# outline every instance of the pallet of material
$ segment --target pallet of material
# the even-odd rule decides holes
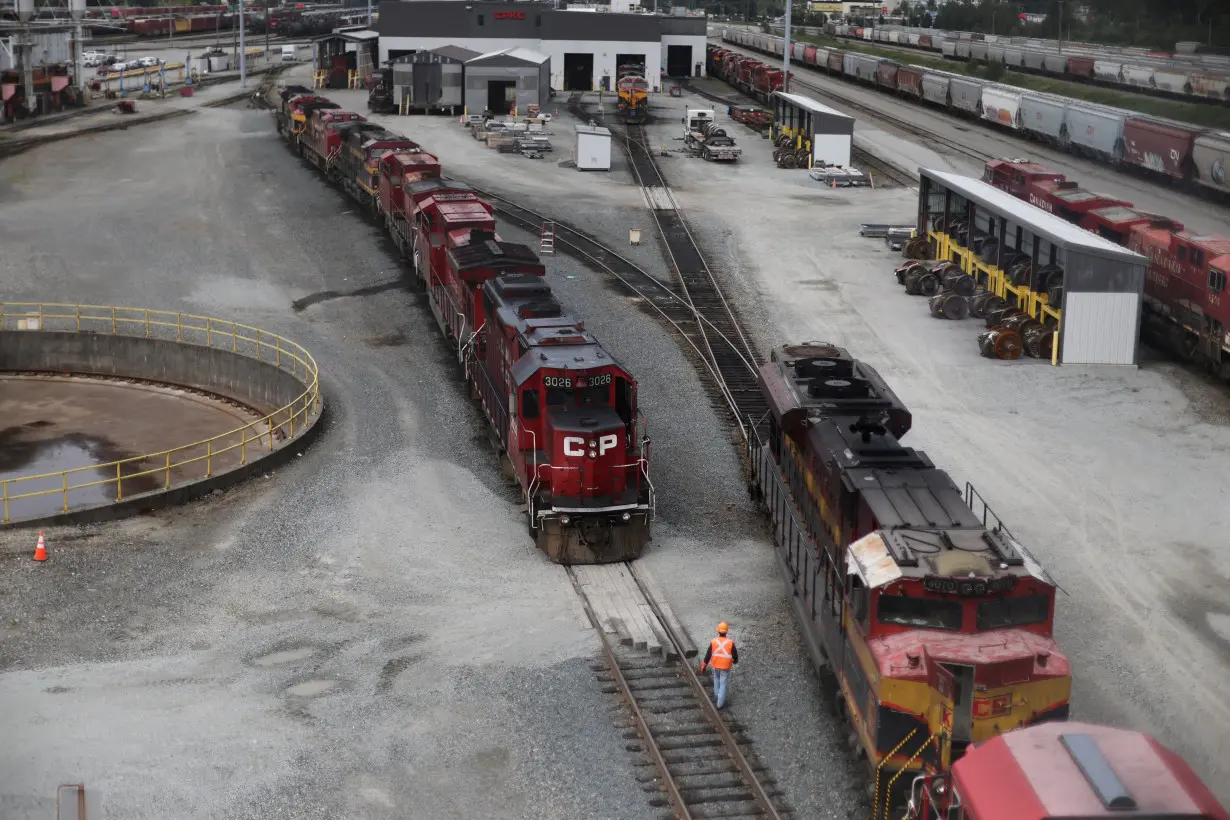
[[[500,148],[506,145],[515,145],[516,141],[512,138],[508,136],[495,134],[489,134],[486,138],[486,143],[488,148]]]

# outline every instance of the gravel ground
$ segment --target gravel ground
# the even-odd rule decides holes
[[[102,794],[104,816],[118,818],[219,817],[643,817],[648,811],[623,742],[605,714],[610,702],[590,669],[596,645],[565,576],[526,541],[515,491],[502,477],[446,347],[376,231],[279,144],[265,112],[213,109],[181,121],[41,149],[0,164],[0,267],[8,299],[138,305],[224,316],[285,334],[310,348],[322,368],[330,416],[322,440],[277,474],[181,509],[106,526],[47,531],[51,562],[34,566],[28,530],[0,534],[0,701],[6,705],[0,764],[0,817],[47,816],[57,782],[84,782]]]
[[[401,817],[462,817],[656,817],[633,778],[633,766],[592,670],[595,644],[565,578],[525,541],[515,490],[502,479],[443,342],[374,228],[295,160],[275,141],[268,113],[216,109],[170,125],[72,143],[75,153],[42,149],[0,166],[0,240],[15,251],[0,262],[13,299],[64,299],[188,310],[233,318],[285,334],[309,347],[321,365],[330,412],[323,440],[278,474],[177,511],[102,527],[48,532],[52,563],[34,567],[22,532],[0,535],[0,553],[11,582],[0,595],[0,685],[15,742],[0,753],[0,803],[5,817],[46,812],[57,782],[83,780],[102,792],[107,817]],[[637,376],[655,450],[653,473],[660,500],[655,537],[644,562],[698,640],[721,618],[731,620],[743,650],[733,708],[800,817],[846,817],[857,807],[845,759],[805,661],[761,520],[747,502],[736,453],[688,361],[659,325],[601,277],[561,255],[550,262],[550,278],[562,298]],[[593,174],[489,152],[442,118],[416,118],[397,122],[440,154],[451,174],[567,217],[617,247],[650,220],[621,160],[610,174]],[[652,270],[666,270],[658,245],[650,241],[628,253]],[[534,244],[536,238],[503,226],[505,238]],[[56,226],[66,221],[85,227],[66,237]]]

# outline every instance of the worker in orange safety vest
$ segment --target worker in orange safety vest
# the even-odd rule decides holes
[[[707,667],[712,668],[714,695],[717,709],[722,709],[725,704],[730,675],[733,665],[738,663],[738,652],[733,640],[727,636],[728,624],[722,621],[717,628],[717,637],[712,639],[708,650],[700,666],[700,673],[704,673]]]

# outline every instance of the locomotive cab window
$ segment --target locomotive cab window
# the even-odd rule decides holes
[[[1208,282],[1210,291],[1221,293],[1225,290],[1227,279],[1227,274],[1214,268],[1210,268],[1208,274]]]
[[[618,376],[615,381],[615,409],[620,418],[627,424],[632,423],[632,392],[628,380]]]
[[[527,389],[522,392],[521,404],[522,414],[524,418],[530,419],[537,418],[539,414],[539,397],[537,389]]]
[[[1030,595],[982,602],[978,605],[976,626],[979,631],[1041,623],[1047,622],[1049,612],[1049,597],[1042,595]]]
[[[947,629],[959,631],[962,627],[963,606],[960,602],[954,601],[882,594],[878,599],[877,608],[878,621],[882,624],[892,624],[923,628]]]
[[[860,576],[854,575],[849,575],[849,605],[852,616],[864,627],[867,623],[869,606],[868,602],[869,592]]]

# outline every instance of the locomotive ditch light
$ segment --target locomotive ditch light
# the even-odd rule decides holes
[[[588,456],[591,460],[596,458],[596,451],[592,450],[588,451]]]
[[[631,517],[630,512],[623,512],[620,519],[624,522],[630,521]]]
[[[566,515],[561,515],[559,520],[562,525],[568,525],[571,521],[570,516]]]

